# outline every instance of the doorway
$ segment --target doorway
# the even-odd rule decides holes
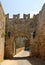
[[[24,51],[29,51],[29,39],[27,37],[19,36],[15,38],[14,45],[14,55],[16,55],[22,51],[25,53],[27,52]],[[25,54],[25,55],[26,55],[27,54]]]

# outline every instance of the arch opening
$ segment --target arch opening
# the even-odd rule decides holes
[[[15,37],[13,50],[13,57],[17,54],[23,50],[25,51],[29,51],[29,45],[30,47],[29,38],[25,36],[18,36],[16,37]]]

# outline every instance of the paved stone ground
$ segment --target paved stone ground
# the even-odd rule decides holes
[[[25,57],[29,56],[29,51],[24,51],[23,49],[22,51],[15,55],[14,57]]]
[[[26,57],[29,56],[29,52],[27,51],[22,50],[22,51],[18,53],[18,54],[13,57],[13,59],[4,60],[1,64],[2,65],[45,65],[45,62],[44,62],[39,59],[34,57],[32,58]]]

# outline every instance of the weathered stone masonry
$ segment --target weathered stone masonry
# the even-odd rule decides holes
[[[4,49],[5,37],[5,15],[3,9],[1,5],[1,2],[0,4],[0,60],[1,62],[4,58]]]
[[[31,49],[31,57],[34,56],[36,56],[44,60],[45,60],[45,4],[44,4],[41,11],[39,12],[38,17],[38,21],[37,25],[36,34],[35,38],[33,40],[33,35],[31,40],[32,40],[34,41],[29,41],[32,42],[30,47]]]
[[[0,45],[0,49],[1,47],[0,51],[0,55],[1,55],[3,56],[0,56],[0,60],[1,59],[5,58],[3,57],[8,58],[12,58],[14,54],[17,54],[13,51],[16,51],[17,47],[21,47],[19,48],[23,47],[27,47],[28,46],[29,47],[30,51],[31,52],[30,57],[34,56],[39,57],[44,60],[45,60],[45,3],[44,6],[43,6],[41,11],[36,15],[33,16],[33,18],[30,18],[30,14],[23,14],[23,18],[20,18],[20,14],[14,15],[13,14],[13,18],[9,18],[9,14],[5,15],[1,5],[0,6],[0,25],[1,23],[0,28],[1,26],[0,33],[1,31],[0,35],[0,43],[1,42]],[[18,39],[20,40],[21,37],[22,39],[21,43],[19,43],[21,42],[16,39],[20,38]],[[2,36],[2,33],[5,32],[5,36]],[[1,41],[1,40],[5,40],[3,41]],[[4,43],[4,41],[5,42],[5,46]],[[23,43],[24,41],[24,45]],[[26,44],[27,46],[25,46]]]

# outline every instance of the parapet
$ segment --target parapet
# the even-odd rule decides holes
[[[16,14],[18,15],[13,15],[13,19],[17,19],[16,20],[20,18],[20,14]]]
[[[27,20],[28,19],[30,19],[30,14],[23,14],[23,18]]]
[[[9,14],[7,14],[5,15],[8,20],[9,18]]]

